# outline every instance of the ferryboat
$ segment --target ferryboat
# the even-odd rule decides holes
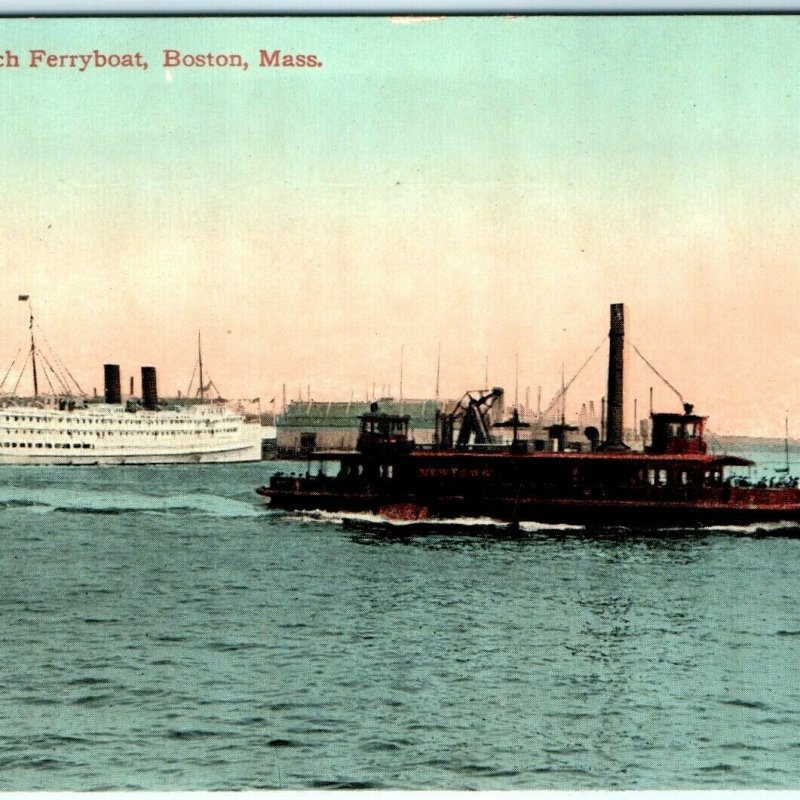
[[[489,409],[503,390],[467,393],[454,411],[438,420],[435,444],[418,447],[409,436],[409,417],[383,414],[375,404],[361,418],[357,450],[350,452],[317,452],[310,454],[305,476],[276,475],[256,491],[276,509],[374,513],[391,519],[422,520],[434,518],[488,517],[499,521],[654,528],[678,528],[790,521],[800,523],[800,490],[793,481],[778,487],[742,485],[728,474],[731,468],[752,466],[750,459],[709,453],[704,436],[706,417],[695,414],[692,405],[685,404],[682,413],[651,413],[651,443],[641,451],[631,450],[623,440],[623,377],[624,305],[611,305],[605,440],[593,426],[585,429],[585,447],[568,449],[566,436],[575,429],[563,424],[550,426],[550,450],[530,450],[531,443],[517,436],[521,423],[516,414],[502,425],[513,428],[513,439],[506,445],[492,444]]]

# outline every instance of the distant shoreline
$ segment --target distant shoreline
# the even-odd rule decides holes
[[[785,446],[785,437],[765,437],[745,435],[721,435],[715,434],[707,437],[709,445],[716,443],[722,444],[725,448],[736,449],[745,449],[752,446],[757,447],[776,447],[782,450]],[[795,447],[800,447],[800,439],[788,438],[790,448]]]

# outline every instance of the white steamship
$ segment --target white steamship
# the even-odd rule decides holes
[[[110,404],[89,404],[82,406],[70,402],[54,407],[41,404],[22,405],[18,404],[0,407],[0,464],[81,465],[116,464],[177,464],[258,461],[261,453],[261,425],[249,422],[228,408],[210,404],[201,404],[173,409],[152,409]]]
[[[190,404],[166,404],[158,399],[155,368],[142,366],[142,398],[122,401],[119,365],[105,364],[105,402],[94,402],[67,396],[44,398],[39,395],[36,362],[36,347],[33,335],[33,319],[31,313],[31,349],[29,355],[33,367],[34,397],[26,402],[12,398],[0,403],[0,464],[34,465],[181,464],[259,461],[261,456],[262,429],[259,421],[248,422],[243,415],[218,402],[205,402],[202,396],[202,361],[201,357],[201,402]],[[21,295],[19,300],[28,300],[28,296]],[[45,375],[50,363],[45,361]]]

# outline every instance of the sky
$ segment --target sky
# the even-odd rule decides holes
[[[434,396],[440,356],[440,396],[454,398],[485,383],[506,387],[507,401],[552,397],[598,347],[567,395],[567,413],[604,394],[610,302],[626,304],[626,425],[647,409],[652,385],[656,410],[680,410],[679,398],[635,355],[633,344],[717,432],[782,436],[786,412],[800,434],[800,18],[776,16],[636,17],[459,17],[418,21],[388,18],[229,18],[3,19],[0,56],[11,50],[21,66],[0,68],[0,378],[12,364],[7,390],[26,348],[28,309],[17,295],[30,294],[39,341],[57,355],[87,392],[102,391],[102,364],[120,363],[125,386],[141,365],[157,366],[161,395],[186,392],[195,366],[198,330],[202,332],[204,368],[224,396],[282,401],[284,384],[288,399],[346,400],[391,393],[409,398]],[[141,54],[149,68],[30,67],[30,49],[55,54]],[[163,52],[240,54],[250,68],[165,67]],[[258,67],[261,50],[316,55],[321,67]]]

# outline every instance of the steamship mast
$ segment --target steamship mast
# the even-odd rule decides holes
[[[16,396],[21,381],[25,372],[29,359],[31,363],[33,388],[33,401],[40,401],[41,396],[39,385],[40,371],[49,387],[51,397],[73,397],[75,389],[79,395],[85,398],[85,393],[78,382],[69,370],[61,361],[48,342],[46,337],[42,336],[46,347],[40,350],[37,345],[34,327],[34,317],[29,294],[18,294],[18,301],[27,303],[29,316],[30,345],[27,349],[27,354],[21,367],[15,384],[11,393]],[[17,358],[22,351],[21,346],[17,354],[0,382],[1,390],[13,368]],[[46,390],[44,396],[48,396]]]
[[[36,358],[36,349],[34,335],[34,329],[33,325],[34,321],[32,306],[29,295],[25,294],[17,296],[19,301],[28,303],[29,313],[29,324],[31,344],[30,351],[32,366],[32,370],[34,394],[34,399],[38,399],[38,382]]]

